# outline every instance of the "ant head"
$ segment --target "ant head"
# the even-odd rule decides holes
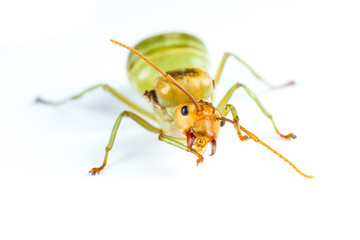
[[[182,130],[183,134],[187,136],[187,144],[189,149],[193,148],[200,153],[204,151],[207,144],[211,141],[212,147],[212,156],[216,150],[216,140],[219,133],[220,128],[223,124],[222,120],[218,120],[221,116],[220,112],[210,103],[202,101],[198,101],[199,112],[193,103],[187,103],[179,105],[176,109],[174,115],[177,126]]]

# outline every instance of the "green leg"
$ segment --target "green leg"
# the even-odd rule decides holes
[[[204,159],[202,155],[196,151],[192,149],[190,149],[184,144],[179,141],[181,139],[173,137],[162,134],[160,134],[158,138],[159,138],[160,141],[163,141],[169,144],[179,148],[185,151],[190,152],[198,157],[197,162],[197,166],[204,161]]]
[[[42,98],[37,98],[36,101],[37,102],[45,104],[53,105],[54,106],[58,106],[70,101],[75,100],[92,91],[96,89],[101,88],[106,91],[110,93],[121,101],[140,113],[151,119],[156,120],[153,114],[150,113],[131,101],[111,87],[106,84],[99,84],[97,85],[96,85],[86,89],[78,94],[71,97],[63,100],[61,101],[53,102],[41,99]]]
[[[245,85],[238,83],[237,83],[230,89],[220,102],[217,108],[221,113],[223,113],[225,109],[225,107],[227,103],[230,99],[235,90],[236,90],[241,87],[243,87],[249,96],[253,99],[264,114],[264,115],[270,119],[276,132],[282,137],[288,139],[293,138],[297,138],[295,137],[297,136],[292,133],[285,135],[281,134],[277,128],[274,121],[272,116],[264,107],[260,101],[253,92],[248,89]]]
[[[251,72],[254,76],[256,78],[261,81],[269,87],[274,89],[286,86],[293,85],[295,81],[291,81],[285,84],[275,86],[271,84],[266,81],[258,74],[243,60],[234,54],[233,53],[225,52],[219,66],[215,79],[216,84],[218,84],[226,61],[229,57],[230,56],[234,57],[237,60]]]
[[[133,113],[126,111],[125,111],[120,114],[115,123],[113,129],[111,133],[110,139],[107,146],[106,147],[105,157],[102,165],[98,168],[94,168],[88,172],[93,175],[97,173],[99,174],[102,169],[106,166],[108,154],[111,149],[112,149],[115,139],[115,138],[123,116],[129,117],[135,121],[140,125],[146,129],[152,132],[157,133],[161,133],[161,130],[155,127],[150,124],[145,120]]]

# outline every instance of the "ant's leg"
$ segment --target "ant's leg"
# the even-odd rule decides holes
[[[56,106],[58,106],[70,101],[75,100],[92,91],[96,89],[101,88],[106,91],[110,93],[124,103],[135,110],[151,119],[155,120],[155,118],[153,114],[147,111],[131,101],[111,87],[106,84],[99,84],[97,85],[96,85],[86,89],[78,94],[75,95],[69,98],[59,101],[54,102],[41,99],[42,98],[38,98],[37,97],[36,102]]]
[[[298,169],[295,165],[282,155],[268,145],[262,141],[255,135],[240,125],[239,124],[238,120],[239,120],[235,107],[229,104],[227,104],[223,112],[224,116],[230,112],[231,111],[234,120],[231,120],[224,117],[220,118],[219,120],[227,121],[233,124],[237,131],[239,137],[242,141],[247,139],[251,139],[259,143],[275,154],[286,162],[292,167],[301,175],[308,178],[313,178],[313,176],[305,174]],[[240,130],[244,132],[247,135],[243,136],[241,135]]]
[[[238,136],[241,141],[244,141],[250,138],[246,135],[243,136],[241,133],[240,128],[239,119],[238,115],[234,106],[230,104],[227,104],[221,113],[223,117],[226,117],[229,112],[231,111],[231,112],[233,119],[234,126],[237,131]]]
[[[230,99],[235,90],[236,90],[241,87],[244,88],[248,95],[253,99],[264,114],[264,115],[270,119],[276,132],[282,137],[287,139],[296,138],[296,137],[297,136],[292,133],[285,135],[281,134],[277,128],[274,121],[272,116],[264,107],[260,101],[253,92],[248,89],[245,85],[238,83],[237,83],[229,90],[220,102],[217,108],[221,113],[224,111],[227,103]]]
[[[145,120],[133,113],[126,111],[125,111],[120,114],[115,123],[112,131],[108,145],[106,147],[105,157],[102,165],[98,168],[94,168],[88,172],[93,175],[99,174],[102,169],[106,166],[108,154],[111,149],[112,149],[115,139],[115,138],[123,116],[129,117],[135,121],[140,125],[146,129],[152,132],[157,133],[161,133],[161,130],[155,127],[150,124]]]
[[[269,83],[260,76],[243,60],[234,54],[232,53],[226,52],[226,54],[225,52],[218,68],[218,70],[214,80],[216,80],[215,81],[217,85],[219,81],[224,67],[225,63],[229,56],[231,56],[235,58],[237,60],[251,72],[254,76],[256,78],[261,81],[269,87],[273,89],[274,89],[295,84],[295,82],[294,81],[290,81],[287,83],[280,85],[273,85]]]
[[[185,151],[190,152],[197,156],[198,158],[196,162],[197,164],[197,166],[204,161],[204,157],[199,153],[196,151],[192,149],[190,149],[184,144],[179,141],[181,139],[169,136],[162,134],[160,134],[158,138],[159,138],[160,141],[163,141],[169,144],[179,148]]]

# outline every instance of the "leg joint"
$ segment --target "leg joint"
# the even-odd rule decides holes
[[[102,86],[103,90],[108,90],[109,89],[109,85],[107,84],[103,84]]]
[[[161,142],[162,140],[163,142],[164,136],[163,134],[159,134],[158,138]]]
[[[129,116],[129,114],[130,112],[126,110],[122,112],[121,115],[122,116]]]
[[[243,87],[244,87],[244,84],[238,83],[235,84],[236,88]]]

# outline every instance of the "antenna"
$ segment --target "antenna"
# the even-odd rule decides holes
[[[255,135],[243,127],[239,125],[239,128],[244,132],[252,139],[256,142],[260,143],[261,144],[278,156],[286,162],[291,166],[301,175],[307,178],[314,178],[314,176],[305,174],[302,172],[292,163],[286,158],[279,153],[263,142]],[[236,123],[232,120],[222,117],[217,119],[220,120],[224,120],[229,122],[236,126]]]
[[[148,63],[163,75],[168,81],[174,85],[188,96],[195,105],[197,109],[198,113],[199,111],[199,107],[196,101],[192,95],[185,89],[179,85],[175,79],[168,74],[166,73],[158,67],[151,61],[143,55],[138,51],[126,45],[115,40],[113,40],[111,39],[110,41],[127,49],[134,53],[140,57],[145,61]]]

